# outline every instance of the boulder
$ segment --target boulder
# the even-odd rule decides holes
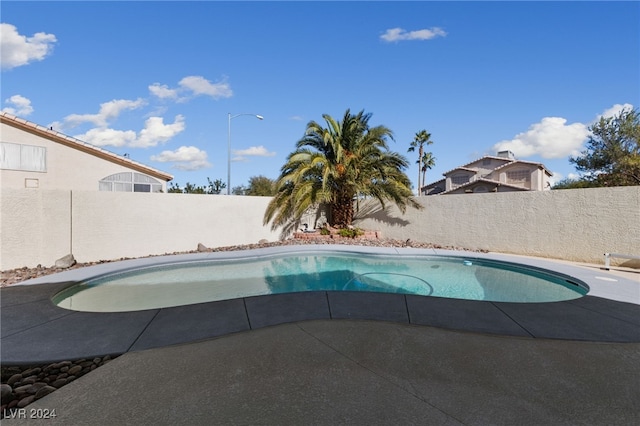
[[[206,252],[210,250],[207,247],[200,243],[198,243],[197,250],[199,252]]]
[[[2,384],[0,387],[1,402],[2,404],[6,404],[10,402],[13,398],[12,394],[13,388],[7,384]]]
[[[76,260],[72,254],[69,254],[55,261],[55,267],[58,268],[62,269],[66,269],[76,264]]]

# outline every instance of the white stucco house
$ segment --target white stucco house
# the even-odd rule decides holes
[[[23,119],[0,111],[0,188],[51,189],[133,192],[167,192],[167,182],[173,179],[173,176],[140,163]]]
[[[541,163],[517,160],[511,151],[499,151],[496,156],[486,156],[456,168],[444,173],[444,179],[432,183],[422,188],[422,195],[465,194],[495,192],[531,191],[539,191],[550,190],[550,185],[549,179],[553,174]]]

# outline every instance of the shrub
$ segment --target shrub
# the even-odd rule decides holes
[[[358,236],[360,236],[364,234],[363,230],[359,228],[344,228],[339,230],[339,235],[346,238],[354,238]]]

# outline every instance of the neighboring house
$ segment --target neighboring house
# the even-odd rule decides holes
[[[422,188],[422,194],[429,195],[500,192],[527,191],[541,191],[550,189],[549,178],[553,175],[543,164],[515,159],[514,154],[510,151],[499,151],[496,156],[485,156],[479,159],[444,173],[445,178],[430,184]]]
[[[0,112],[0,183],[2,188],[28,188],[134,192],[167,192],[167,182],[173,179],[173,176],[142,164],[71,137],[4,112]]]

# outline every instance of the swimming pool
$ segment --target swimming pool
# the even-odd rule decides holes
[[[409,294],[434,297],[502,302],[531,303],[551,302],[576,299],[585,295],[589,289],[585,283],[559,273],[514,263],[469,257],[430,255],[383,255],[322,251],[313,252],[276,254],[233,259],[211,259],[192,262],[168,263],[107,274],[78,283],[53,296],[53,302],[63,308],[79,311],[96,312],[119,312],[161,308],[271,294],[311,291],[358,291]]]

